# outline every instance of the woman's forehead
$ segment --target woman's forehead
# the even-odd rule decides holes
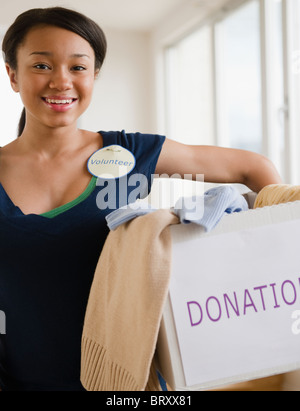
[[[53,55],[58,54],[62,51],[66,54],[74,57],[85,56],[91,58],[94,54],[92,47],[87,40],[73,32],[59,27],[51,26],[38,26],[31,29],[27,34],[24,42],[21,47],[28,55],[39,54],[44,54]]]

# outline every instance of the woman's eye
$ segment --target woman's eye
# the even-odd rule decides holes
[[[50,67],[44,64],[38,64],[33,67],[40,70],[49,70],[50,68]]]
[[[82,66],[74,66],[72,69],[72,70],[77,71],[82,71],[86,70],[86,68]]]

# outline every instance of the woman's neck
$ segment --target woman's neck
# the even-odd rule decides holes
[[[69,153],[79,148],[83,142],[82,141],[82,131],[78,129],[76,125],[65,127],[54,128],[44,127],[31,127],[26,125],[22,134],[18,140],[18,144],[19,148],[26,152],[30,151],[31,153],[35,152],[36,154],[50,158],[56,157],[67,152]]]

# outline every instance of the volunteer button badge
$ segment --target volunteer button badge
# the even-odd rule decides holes
[[[112,146],[105,147],[97,151],[89,158],[88,163],[88,169],[91,174],[99,178],[106,179],[113,179],[120,178],[128,174],[135,168],[136,162],[135,156],[128,150],[121,146],[117,145],[110,145]]]

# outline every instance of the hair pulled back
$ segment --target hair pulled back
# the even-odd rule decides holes
[[[17,53],[19,48],[23,43],[28,32],[33,28],[40,25],[54,26],[68,30],[80,36],[89,42],[95,53],[95,70],[100,70],[105,59],[107,48],[107,41],[104,33],[97,23],[79,12],[61,7],[53,7],[49,8],[38,8],[29,10],[18,16],[13,24],[9,28],[4,37],[2,44],[2,49],[5,62],[14,70],[17,70]],[[18,137],[23,133],[26,121],[26,113],[24,107],[20,120],[18,130]]]

